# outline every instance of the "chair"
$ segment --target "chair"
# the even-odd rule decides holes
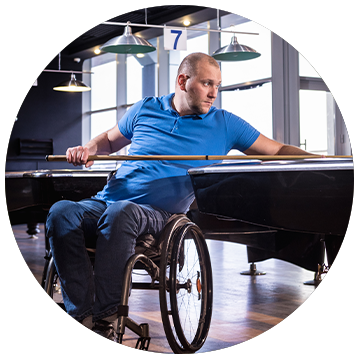
[[[174,353],[193,353],[199,350],[205,342],[209,329],[211,320],[213,295],[212,288],[212,274],[210,258],[204,237],[199,227],[182,214],[176,214],[171,217],[162,231],[160,237],[156,239],[151,234],[145,234],[137,239],[135,253],[127,262],[124,277],[121,301],[118,312],[118,324],[117,331],[121,344],[126,327],[139,336],[136,348],[148,350],[150,341],[149,328],[148,324],[138,324],[129,317],[129,309],[128,302],[130,289],[155,289],[159,291],[160,308],[163,326],[169,344]],[[57,286],[58,280],[53,260],[50,253],[44,271],[44,287],[47,293],[55,299],[54,286]],[[151,277],[151,283],[136,283],[131,281],[132,272],[134,268],[144,268]],[[91,258],[95,249],[89,249]]]

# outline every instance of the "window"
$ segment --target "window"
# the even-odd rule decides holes
[[[116,110],[112,110],[110,111],[101,112],[93,113],[91,116],[90,134],[90,138],[94,138],[96,136],[113,127],[116,123]]]
[[[259,33],[259,35],[251,35],[235,34],[239,43],[246,45],[251,47],[262,55],[255,59],[237,62],[221,62],[222,78],[222,87],[269,78],[271,77],[271,32],[257,24],[250,21],[248,21],[234,27],[223,29],[244,32]],[[246,90],[224,91],[221,92],[221,100],[222,108],[235,114],[242,118],[248,122],[263,134],[268,137],[272,138],[272,87],[270,82],[258,87]],[[233,34],[229,33],[221,33],[221,47],[230,44]]]
[[[117,83],[116,54],[105,54],[91,59],[90,62],[84,62],[84,67],[90,67],[90,71],[92,72],[90,81],[91,87],[91,91],[83,94],[83,105],[84,109],[83,124],[83,145],[91,139],[108,130],[116,124],[117,88]],[[112,169],[116,166],[115,162],[103,161],[105,162],[97,162],[91,167],[94,169]]]
[[[127,57],[126,68],[127,77],[126,75],[127,97],[127,104],[132,104],[142,99],[142,70],[143,66],[138,62],[134,55]]]
[[[90,97],[91,95],[90,108],[91,112],[90,119],[90,139],[113,127],[116,123],[116,86],[117,82],[116,75],[116,56],[113,54],[106,54],[92,59],[91,60],[91,73],[91,86]],[[114,109],[111,111],[108,109]]]
[[[235,34],[239,43],[245,45],[249,46],[261,54],[261,56],[251,60],[236,62],[221,62],[222,76],[222,86],[230,85],[249,81],[262,79],[271,77],[271,32],[265,28],[251,21],[230,28],[222,29],[225,30],[230,30],[244,32],[259,33],[259,35],[255,35]],[[221,47],[225,46],[230,44],[233,34],[229,33],[221,33]]]
[[[116,106],[116,63],[115,58],[116,57],[112,56],[113,59],[108,62],[98,64],[100,65],[93,65],[94,61],[96,64],[95,57],[92,63],[91,71],[94,73],[91,76],[91,111],[98,110],[109,108]]]
[[[222,99],[222,108],[233,113],[242,118],[253,126],[264,135],[271,138],[272,136],[272,87],[270,82],[260,87],[246,90],[236,91],[224,91],[221,93]]]
[[[319,75],[307,60],[299,53],[299,75],[302,79],[307,81],[306,89],[300,90],[299,95],[300,123],[300,146],[305,150],[313,153],[325,155],[335,155],[335,115],[334,100],[330,92],[326,91],[326,87]],[[322,85],[323,89],[319,86]]]
[[[332,95],[328,92],[323,91],[305,90],[300,90],[300,138],[301,148],[309,152],[324,155],[334,155],[334,103]]]

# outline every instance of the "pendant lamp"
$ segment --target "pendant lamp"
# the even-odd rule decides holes
[[[156,48],[146,40],[137,36],[133,35],[130,26],[129,27],[130,22],[128,22],[124,30],[123,35],[114,38],[106,42],[100,49],[105,52],[124,54],[131,54],[144,53],[151,52],[156,50]]]
[[[70,80],[65,81],[54,87],[53,90],[59,91],[70,92],[82,92],[89,91],[92,89],[89,87],[81,81],[77,80],[75,76],[72,72]]]
[[[248,46],[239,44],[235,35],[231,39],[230,45],[225,46],[215,51],[212,56],[215,59],[219,61],[241,61],[253,59],[258,57],[262,55],[255,50]]]

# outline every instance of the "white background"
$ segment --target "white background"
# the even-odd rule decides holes
[[[224,357],[295,359],[338,359],[344,356],[358,353],[359,297],[358,269],[360,244],[357,219],[359,219],[357,154],[359,150],[356,136],[359,98],[359,48],[358,44],[359,31],[357,2],[325,0],[309,1],[269,0],[245,1],[222,2],[221,9],[242,15],[272,30],[296,48],[313,66],[327,84],[340,108],[347,125],[354,153],[355,169],[355,200],[349,228],[344,243],[330,272],[318,288],[302,306],[280,324],[260,336],[237,346],[217,352],[195,355],[201,358],[211,355]],[[8,141],[16,115],[27,93],[42,70],[66,45],[86,31],[102,22],[120,14],[146,7],[166,4],[160,1],[137,1],[135,5],[129,5],[125,2],[106,0],[99,2],[82,0],[54,2],[42,0],[1,2],[1,53],[0,57],[1,87],[2,165],[5,170],[6,154]],[[0,203],[2,214],[2,224],[0,273],[1,349],[4,358],[19,358],[23,356],[34,356],[38,359],[58,359],[119,357],[141,355],[134,350],[114,344],[93,334],[62,314],[62,310],[56,311],[28,269],[15,242],[7,216],[5,200]],[[216,8],[220,2],[210,1],[197,1],[196,5]],[[161,355],[141,352],[142,356],[157,358]],[[167,0],[167,5],[179,3]]]

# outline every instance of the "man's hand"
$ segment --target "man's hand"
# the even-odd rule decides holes
[[[67,162],[76,166],[83,165],[87,168],[93,165],[95,161],[88,161],[89,155],[108,155],[121,149],[132,142],[122,135],[117,125],[115,125],[112,129],[106,131],[92,139],[87,143],[83,146],[79,146],[67,148],[66,155]]]
[[[68,163],[72,164],[75,166],[85,165],[86,169],[87,168],[93,165],[94,161],[88,161],[89,154],[89,150],[87,147],[79,146],[75,146],[77,147],[72,147],[67,149],[66,154],[66,158]]]

